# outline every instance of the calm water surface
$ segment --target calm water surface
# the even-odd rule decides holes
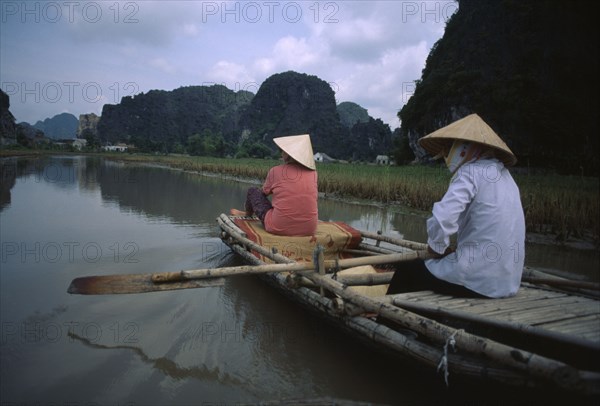
[[[1,266],[0,279],[1,297],[0,404],[84,404],[115,405],[246,404],[287,399],[331,398],[386,404],[428,405],[435,404],[529,404],[551,400],[519,391],[455,381],[447,389],[440,376],[379,353],[328,326],[253,277],[229,278],[223,287],[130,295],[85,296],[69,295],[66,291],[72,278],[89,275],[160,272],[192,268],[234,265],[240,263],[219,240],[215,218],[230,207],[241,207],[248,184],[161,168],[124,165],[99,159],[67,156],[38,159],[3,159],[0,207]],[[394,210],[326,200],[319,201],[320,219],[344,221],[355,227],[421,241],[425,240],[424,218]],[[528,245],[527,255],[529,264],[595,276],[598,268],[598,252],[569,250]]]

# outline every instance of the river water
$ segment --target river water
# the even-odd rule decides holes
[[[244,404],[295,399],[333,399],[388,404],[517,404],[541,399],[536,395],[502,388],[452,380],[448,389],[439,374],[387,357],[340,332],[286,299],[254,277],[230,277],[222,287],[126,295],[84,296],[67,294],[67,288],[72,278],[91,275],[159,272],[240,264],[219,239],[215,218],[231,207],[241,207],[248,185],[231,180],[157,167],[129,165],[90,157],[58,156],[43,159],[2,159],[0,207],[1,266],[0,279],[1,299],[0,404],[121,405]],[[424,217],[392,209],[323,199],[319,201],[320,219],[343,221],[355,227],[419,241],[425,240]],[[527,264],[590,276],[598,272],[598,252],[527,245]]]

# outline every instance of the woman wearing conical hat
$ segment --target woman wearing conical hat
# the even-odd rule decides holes
[[[256,215],[263,223],[266,231],[277,235],[298,236],[314,235],[316,231],[318,218],[318,209],[317,202],[318,196],[317,175],[310,138],[308,134],[282,137],[272,139],[280,149],[284,163],[270,169],[262,188],[252,188],[248,190],[245,206],[245,211],[231,209],[231,215]],[[272,199],[268,200],[268,195],[272,195]]]
[[[396,293],[423,290],[433,290],[447,294],[463,296],[506,297],[514,295],[519,288],[524,261],[525,221],[518,188],[506,167],[516,164],[516,157],[495,132],[477,114],[472,114],[420,139],[419,144],[436,158],[443,157],[453,176],[447,191],[441,200],[434,204],[431,217],[427,221],[428,249],[435,258],[404,263],[396,272],[387,293]],[[455,249],[450,246],[451,238],[456,240]]]

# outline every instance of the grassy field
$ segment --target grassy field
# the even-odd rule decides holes
[[[528,232],[532,232],[556,235],[557,239],[562,240],[585,237],[598,241],[600,237],[599,212],[599,197],[600,191],[598,178],[552,175],[535,175],[515,174],[514,178],[520,188]],[[355,198],[390,204],[395,204],[426,212],[430,211],[433,204],[441,198],[446,190],[451,177],[444,167],[406,166],[385,166],[338,164],[318,164],[319,186],[320,192],[342,198]],[[246,178],[264,179],[269,169],[280,162],[274,160],[209,158],[205,157],[129,155],[117,154],[115,158],[136,162],[152,162],[191,171],[221,173]]]

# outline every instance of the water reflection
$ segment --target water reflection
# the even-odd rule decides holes
[[[85,345],[94,349],[107,350],[114,350],[123,349],[132,351],[145,363],[158,370],[167,376],[177,379],[195,378],[204,381],[214,381],[233,386],[242,384],[242,381],[225,373],[221,373],[218,369],[211,370],[205,367],[181,367],[171,360],[165,357],[152,358],[145,353],[141,348],[131,345],[114,345],[112,346],[96,343],[91,340],[87,337],[83,337],[70,331],[67,335],[72,339],[77,340]]]
[[[213,222],[220,213],[229,208],[232,200],[243,201],[243,190],[239,187],[232,187],[231,183],[217,178],[208,178],[180,171],[173,171],[162,168],[131,166],[108,162],[98,176],[98,183],[101,188],[102,199],[107,202],[114,202],[124,211],[132,211],[153,218],[167,217],[176,223],[193,224],[202,224],[208,217]]]
[[[0,163],[0,212],[6,207],[10,206],[11,200],[11,190],[14,186],[16,181],[16,174],[15,165],[11,163],[15,159],[3,159]]]
[[[11,204],[11,191],[15,185],[17,180],[35,184],[49,184],[62,190],[73,190],[77,188],[92,191],[98,188],[96,172],[101,169],[101,161],[97,159],[88,159],[84,157],[72,156],[63,157],[41,157],[36,159],[24,158],[1,158],[0,163],[1,194],[0,205],[0,211]]]

